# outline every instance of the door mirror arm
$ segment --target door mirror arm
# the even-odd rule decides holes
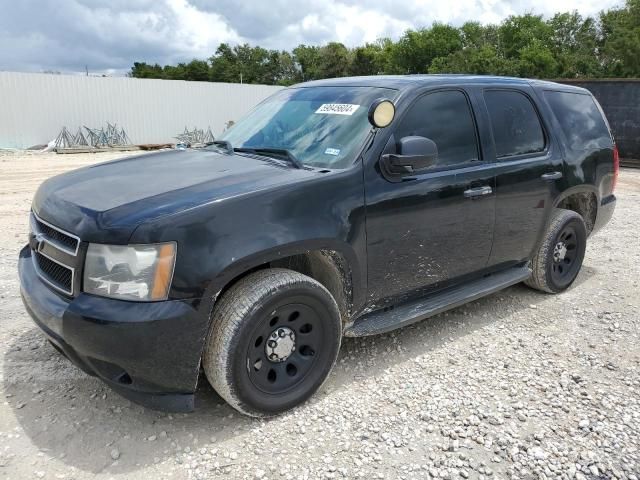
[[[399,153],[391,153],[383,154],[380,161],[381,167],[387,176],[396,177],[401,176],[414,175],[434,165],[437,160],[438,154],[436,144],[430,139],[418,136],[410,136],[401,138],[398,144],[398,149]]]
[[[423,155],[412,155],[390,154],[386,154],[382,156],[382,163],[385,165],[387,172],[393,175],[412,175],[431,166],[434,162],[436,158],[431,156]]]

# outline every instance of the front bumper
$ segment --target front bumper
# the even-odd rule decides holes
[[[19,271],[22,300],[28,312],[54,346],[82,370],[101,379],[120,394],[135,402],[149,407],[170,411],[191,411],[194,407],[194,395],[198,380],[201,354],[208,328],[208,307],[198,299],[155,302],[133,302],[110,299],[82,293],[72,299],[55,293],[40,280],[31,261],[31,249],[26,247],[20,252]]]

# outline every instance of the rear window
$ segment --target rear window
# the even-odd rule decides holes
[[[599,109],[591,96],[586,94],[552,91],[545,91],[544,95],[558,121],[571,149],[576,150],[584,150],[611,146],[611,137],[606,123]]]
[[[542,152],[545,148],[545,138],[541,124],[535,108],[527,96],[520,92],[513,90],[490,90],[483,93],[488,110],[495,142],[496,156],[500,158]]]

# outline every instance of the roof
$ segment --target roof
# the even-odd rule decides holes
[[[311,81],[297,84],[293,87],[347,86],[363,86],[383,88],[391,88],[400,90],[424,86],[445,84],[450,85],[488,84],[515,85],[525,86],[533,85],[541,87],[550,87],[575,90],[584,90],[578,87],[569,86],[546,81],[511,77],[480,75],[454,74],[415,74],[411,75],[384,75],[335,78]]]

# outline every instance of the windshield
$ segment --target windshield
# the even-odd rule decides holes
[[[381,97],[394,99],[396,91],[391,89],[366,87],[305,87],[282,90],[262,102],[221,136],[219,140],[228,141],[235,148],[265,148],[289,150],[304,165],[322,168],[344,168],[352,163],[367,134],[372,127],[367,118],[369,107],[374,100]]]

